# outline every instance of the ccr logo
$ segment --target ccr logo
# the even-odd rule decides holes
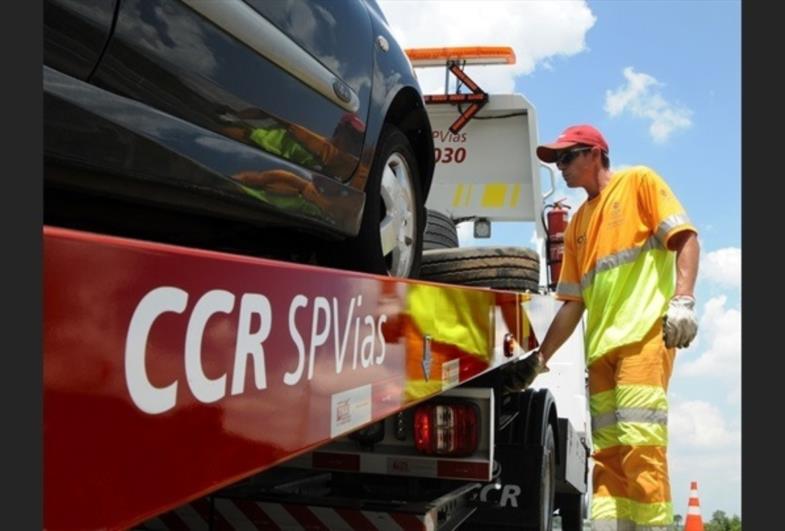
[[[492,476],[492,482],[485,485],[480,491],[479,498],[481,502],[488,503],[494,503],[503,508],[509,506],[513,508],[518,508],[518,498],[522,491],[521,487],[516,484],[509,484],[503,485],[498,480],[501,476],[502,467],[498,461],[494,461]],[[500,492],[498,502],[494,501],[498,493]]]

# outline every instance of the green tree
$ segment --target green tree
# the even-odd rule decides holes
[[[741,521],[739,516],[735,515],[731,518],[728,517],[724,511],[718,510],[713,513],[711,521],[704,524],[705,531],[741,531]]]
[[[725,511],[717,510],[712,514],[712,518],[710,522],[704,526],[706,531],[730,531],[729,522]]]

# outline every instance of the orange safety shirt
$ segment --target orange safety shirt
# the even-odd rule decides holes
[[[651,169],[643,166],[637,166],[614,173],[609,183],[598,195],[582,204],[570,221],[565,233],[565,247],[560,278],[556,290],[556,299],[582,301],[587,309],[587,366],[611,350],[642,339],[657,320],[662,318],[675,289],[675,253],[667,249],[668,243],[675,234],[686,230],[697,231],[688,218],[682,206],[663,179]]]

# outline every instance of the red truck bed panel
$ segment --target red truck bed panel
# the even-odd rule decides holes
[[[451,360],[451,379],[414,397],[407,386],[413,378],[422,378],[423,350],[405,336],[409,298],[420,285],[460,295],[466,288],[368,275],[44,227],[44,524],[48,530],[128,527],[316,447],[337,436],[381,418],[509,361],[499,349],[509,328],[500,315],[515,315],[521,329],[520,295],[484,290],[484,306],[473,308],[473,314],[487,316],[468,324],[490,334],[485,364],[453,345],[441,345]],[[439,341],[433,341],[434,364]]]

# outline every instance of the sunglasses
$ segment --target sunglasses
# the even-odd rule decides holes
[[[572,162],[572,160],[576,158],[578,154],[582,152],[591,151],[592,147],[583,147],[570,150],[563,151],[557,155],[555,163],[560,165],[565,166]]]

